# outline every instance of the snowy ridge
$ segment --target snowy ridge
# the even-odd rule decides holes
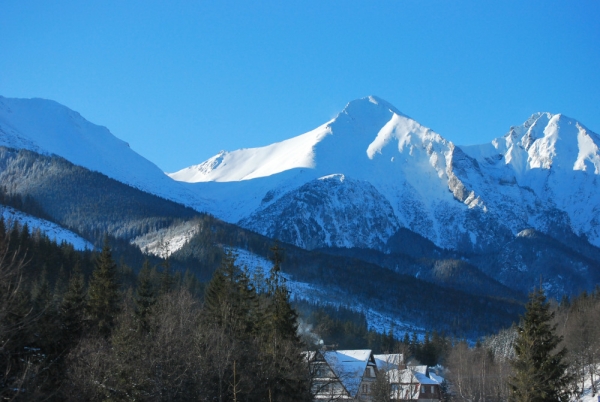
[[[241,150],[226,154],[221,153],[201,165],[204,172],[211,168],[209,175],[204,174],[203,180],[213,176],[216,180],[245,179],[237,182],[217,183],[196,183],[197,189],[209,195],[215,208],[208,211],[217,216],[240,224],[245,227],[308,248],[330,246],[384,248],[388,239],[400,227],[406,227],[432,240],[441,247],[454,248],[468,244],[483,250],[498,246],[493,229],[496,225],[495,220],[485,216],[483,225],[474,219],[468,209],[477,208],[487,212],[480,197],[468,191],[452,170],[452,160],[456,147],[438,134],[399,112],[386,102],[373,96],[350,102],[333,120],[310,132],[270,147]],[[344,175],[346,194],[336,194],[340,187],[320,185],[315,180],[336,174]],[[272,168],[272,160],[290,160],[289,170],[278,173]],[[287,143],[302,143],[296,158],[289,157]],[[268,155],[264,161],[264,168],[258,165],[258,154]],[[260,171],[269,176],[247,180],[249,176],[256,177]],[[363,232],[370,232],[372,239],[366,239]],[[325,204],[314,210],[315,202]],[[308,163],[291,163],[302,160]],[[312,159],[303,158],[310,154]]]
[[[485,196],[486,204],[504,218],[514,235],[528,227],[533,227],[546,233],[551,233],[556,224],[550,217],[560,211],[565,214],[567,228],[579,235],[585,235],[592,244],[600,247],[600,235],[599,231],[600,193],[597,182],[600,171],[600,138],[577,121],[560,114],[536,113],[521,126],[511,128],[505,136],[498,138],[488,145],[461,147],[478,165],[480,171],[463,180],[478,193]]]
[[[395,228],[405,227],[431,240],[440,247],[475,252],[488,252],[498,249],[523,229],[531,227],[549,234],[559,230],[586,236],[595,246],[600,246],[600,191],[595,183],[600,172],[599,137],[574,120],[562,115],[537,113],[520,126],[512,127],[508,134],[486,145],[459,147],[374,96],[350,102],[336,118],[311,132],[271,146],[219,154],[202,165],[212,167],[201,180],[228,180],[228,184],[214,182],[209,192],[205,186],[196,187],[212,197],[214,214],[266,235],[276,237],[306,248],[330,246],[375,248],[382,250]],[[342,174],[351,188],[344,197],[336,196],[335,186],[317,186],[315,179]],[[374,214],[373,204],[391,206],[393,213],[384,225],[373,219],[362,219],[365,212]],[[351,229],[350,219],[355,219],[355,224],[374,234],[372,241],[366,241],[359,231]],[[364,201],[364,187],[367,183],[373,186],[376,203]],[[305,144],[298,147],[296,157],[288,156],[293,149],[286,144]],[[290,163],[273,168],[275,161],[284,159]],[[363,214],[351,213],[351,205]],[[309,185],[312,200],[306,199]],[[242,182],[245,183],[243,192],[238,189]],[[558,220],[557,213],[566,215]],[[264,156],[264,166],[258,156]]]
[[[219,182],[238,181],[273,175],[293,168],[314,168],[314,159],[313,146],[330,133],[329,129],[324,125],[312,131],[291,139],[260,148],[243,149],[231,152],[222,151],[218,154],[203,163],[183,169],[177,172],[168,174],[172,179],[191,183],[213,181]]]
[[[100,172],[112,178],[140,189],[167,198],[176,199],[180,202],[184,201],[189,205],[199,209],[203,208],[204,203],[202,199],[171,180],[155,165],[132,150],[127,143],[115,137],[107,128],[90,123],[78,113],[53,101],[42,99],[8,99],[0,96],[0,145],[20,149],[27,149],[42,154],[60,156],[75,164],[91,170]]]
[[[16,220],[21,226],[27,224],[30,232],[34,232],[38,230],[50,239],[55,241],[59,244],[65,242],[73,245],[74,248],[78,250],[93,250],[94,246],[89,242],[73,232],[54,223],[26,214],[11,207],[0,205],[0,211],[1,215],[5,221],[6,225],[9,229]]]

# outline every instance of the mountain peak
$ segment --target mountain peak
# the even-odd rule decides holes
[[[347,104],[340,114],[345,114],[358,119],[364,118],[375,113],[380,114],[386,114],[391,113],[406,117],[406,116],[402,113],[390,103],[374,95],[369,96],[354,100]]]

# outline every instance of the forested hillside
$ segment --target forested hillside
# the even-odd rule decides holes
[[[423,281],[412,276],[373,264],[357,258],[333,255],[321,252],[305,250],[285,243],[283,254],[283,270],[298,280],[338,290],[352,298],[348,305],[363,302],[372,307],[396,317],[424,328],[434,329],[456,336],[474,338],[510,325],[515,321],[522,310],[522,303],[516,300],[504,297],[485,295],[475,295],[459,290]],[[205,254],[210,249],[208,245],[215,244],[241,248],[266,257],[273,240],[206,215],[199,221],[200,228],[187,244],[172,256],[174,260],[191,261],[197,260],[201,262],[200,266],[208,268],[214,263],[216,254]],[[201,278],[206,278],[211,272],[201,273]]]
[[[19,194],[25,201],[32,200],[42,209],[44,215],[92,240],[100,241],[106,232],[115,237],[128,239],[151,230],[167,226],[180,219],[189,219],[200,215],[197,211],[139,190],[109,178],[101,173],[89,171],[58,157],[43,156],[27,150],[15,150],[0,146],[0,181],[8,194]]]

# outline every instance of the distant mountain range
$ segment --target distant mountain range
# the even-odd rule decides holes
[[[432,281],[442,281],[439,265],[406,264],[406,258],[453,259],[516,291],[526,292],[542,279],[549,293],[557,297],[591,288],[600,281],[600,169],[600,137],[578,122],[561,114],[537,113],[488,145],[458,146],[405,115],[383,100],[373,96],[350,102],[334,119],[307,133],[264,147],[222,152],[197,165],[167,175],[104,128],[88,122],[77,113],[53,101],[0,98],[0,146],[28,150],[44,155],[55,155],[133,187],[185,205],[266,236],[306,249],[349,255]],[[357,249],[371,250],[361,256]]]

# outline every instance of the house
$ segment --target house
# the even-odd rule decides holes
[[[432,378],[426,365],[405,365],[402,354],[384,354],[374,356],[378,369],[379,376],[386,374],[391,385],[391,393],[392,400],[399,401],[408,401],[417,400],[423,402],[439,402],[441,399],[441,388],[436,376]]]
[[[335,350],[330,351],[324,351],[306,352],[305,355],[309,363],[312,381],[312,390],[315,401],[335,401],[339,400],[356,401],[372,401],[372,389],[377,377],[377,366],[371,350]]]
[[[409,366],[404,369],[393,369],[387,372],[388,378],[391,385],[392,399],[396,401],[408,401],[417,400],[421,402],[439,402],[441,399],[441,390],[440,383],[429,376],[427,366]]]
[[[403,354],[375,354],[374,357],[379,372],[387,372],[392,369],[402,369],[406,368],[404,361],[404,357]]]

